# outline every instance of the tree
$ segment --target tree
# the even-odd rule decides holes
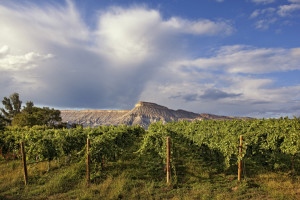
[[[27,126],[31,127],[35,125],[46,125],[52,127],[62,127],[62,119],[60,116],[60,110],[51,109],[47,107],[39,108],[40,107],[35,107],[32,101],[27,101],[25,107],[21,110],[22,101],[20,101],[18,93],[13,93],[9,98],[5,97],[2,102],[5,108],[1,108],[0,119],[0,129],[6,125],[10,125],[22,127]]]
[[[5,97],[4,98],[2,102],[5,108],[6,109],[2,108],[0,109],[3,115],[2,116],[4,117],[4,121],[8,124],[11,124],[11,120],[15,117],[14,116],[21,112],[21,109],[22,101],[20,101],[18,93],[12,93],[9,98]]]
[[[58,110],[52,109],[54,108],[50,109],[49,107],[43,107],[40,111],[40,112],[43,117],[43,125],[47,125],[51,127],[54,127],[56,124],[61,123],[62,119],[60,115],[60,111]]]
[[[12,121],[12,125],[14,126],[18,126],[22,127],[27,126],[31,127],[35,125],[46,125],[50,127],[56,127],[61,124],[62,119],[60,116],[60,112],[59,110],[51,109],[47,107],[40,108],[34,106],[33,102],[27,102],[25,107],[24,108],[21,113],[17,114]]]
[[[32,101],[28,101],[27,100],[26,105],[23,109],[22,111],[24,111],[30,114],[33,112],[34,103]]]
[[[35,125],[39,125],[35,123],[37,122],[36,121],[33,115],[29,114],[25,112],[21,112],[23,113],[18,113],[13,119],[11,123],[12,126],[26,127],[25,126],[31,127]]]
[[[6,124],[5,118],[0,112],[0,130],[3,130]]]

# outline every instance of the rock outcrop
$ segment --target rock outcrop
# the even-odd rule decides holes
[[[62,110],[61,115],[63,122],[67,122],[69,124],[80,124],[85,127],[89,126],[94,127],[102,125],[119,125],[123,124],[130,125],[140,125],[146,128],[152,123],[160,121],[164,123],[172,121],[177,121],[186,120],[190,121],[208,119],[214,119],[218,120],[227,119],[235,119],[235,117],[220,116],[216,115],[206,114],[199,114],[182,110],[173,110],[163,106],[154,103],[146,102],[138,102],[132,110],[86,110],[78,111]]]

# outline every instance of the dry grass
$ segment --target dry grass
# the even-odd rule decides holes
[[[268,193],[268,195],[274,198],[275,199],[282,199],[286,200],[291,199],[300,199],[300,178],[299,176],[291,175],[288,173],[267,173],[269,174],[264,174],[258,175],[257,180],[263,187]]]

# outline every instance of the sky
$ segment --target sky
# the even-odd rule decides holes
[[[6,97],[15,92],[19,93],[22,102],[33,101],[35,105],[52,107],[58,109],[132,109],[138,101],[149,101],[175,109],[182,109],[198,113],[207,113],[231,116],[245,116],[261,118],[271,118],[300,116],[300,0],[144,0],[137,1],[127,0],[55,0],[49,1],[27,0],[0,0],[0,98]]]

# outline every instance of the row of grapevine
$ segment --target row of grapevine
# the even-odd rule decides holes
[[[151,124],[148,132],[145,136],[142,144],[139,150],[140,154],[151,154],[162,159],[166,158],[166,137],[169,136],[172,138],[172,150],[171,150],[173,166],[173,173],[176,173],[176,165],[181,162],[186,162],[191,159],[197,159],[205,162],[214,161],[222,170],[226,170],[230,168],[236,168],[238,162],[242,159],[247,160],[247,164],[259,165],[269,169],[284,169],[289,170],[295,168],[295,162],[298,162],[297,169],[299,172],[300,138],[300,120],[296,118],[292,119],[284,118],[278,119],[260,119],[241,121],[243,120],[227,120],[221,121],[207,120],[191,122],[184,121],[178,122],[172,122],[165,124],[160,123]],[[238,152],[240,135],[243,135],[244,141],[241,156]]]
[[[300,156],[300,118],[291,119],[285,118],[278,119],[232,120],[217,121],[209,120],[190,122],[185,121],[162,124],[161,122],[150,124],[148,132],[139,126],[102,126],[95,128],[51,129],[39,126],[31,128],[25,128],[7,127],[5,131],[0,132],[0,147],[3,154],[8,152],[18,154],[20,149],[19,145],[21,141],[25,141],[25,147],[28,161],[32,162],[65,158],[79,161],[85,159],[86,155],[86,144],[87,138],[90,138],[91,144],[89,149],[93,172],[99,172],[102,166],[98,164],[104,160],[109,161],[116,161],[120,159],[135,159],[135,162],[140,162],[139,166],[145,168],[147,174],[159,175],[159,171],[165,170],[167,151],[166,139],[169,135],[171,139],[171,169],[174,179],[183,172],[186,164],[190,160],[195,160],[203,163],[214,164],[218,170],[223,170],[236,169],[237,164],[240,160],[247,161],[247,165],[253,165],[266,167],[269,169],[295,169],[299,171]],[[241,155],[239,153],[239,136],[243,134],[244,142]]]
[[[81,158],[85,156],[86,141],[88,137],[92,140],[91,149],[92,161],[99,163],[103,157],[110,159],[120,155],[135,142],[144,131],[145,130],[138,126],[102,126],[95,128],[84,128],[80,127],[72,129],[49,129],[39,126],[37,126],[30,129],[28,128],[24,128],[8,127],[5,131],[0,134],[0,145],[2,154],[10,153],[19,154],[20,148],[20,142],[24,141],[28,162],[34,162],[46,160],[50,161],[54,159],[59,159],[63,157],[76,159],[75,158],[83,159]]]

